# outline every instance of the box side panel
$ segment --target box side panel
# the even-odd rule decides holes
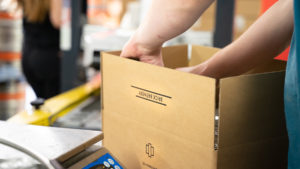
[[[214,54],[221,49],[216,48],[200,46],[195,45],[193,46],[192,47],[191,57],[190,61],[189,66],[193,66],[201,63],[207,60]]]
[[[181,45],[183,46],[178,46],[166,47],[162,49],[162,53],[165,66],[165,67],[172,68],[184,67],[188,66],[188,46],[186,45]]]
[[[280,138],[275,138],[268,140],[264,140],[262,141],[239,145],[227,148],[220,149],[218,152],[218,169],[287,169],[287,162],[288,140],[286,137],[278,137]]]
[[[270,73],[264,74],[243,76],[227,78],[220,81],[220,112],[219,135],[219,149],[241,144],[260,141],[287,135],[285,123],[283,98],[284,78],[285,72],[278,72],[274,73]]]
[[[184,149],[191,145],[197,145],[198,147],[194,146],[196,150],[202,152],[201,148],[209,150],[213,152],[214,140],[214,122],[215,100],[215,80],[210,78],[198,76],[131,60],[108,55],[104,55],[102,64],[103,72],[103,102],[104,106],[103,115],[103,130],[105,134],[104,145],[125,164],[127,156],[132,155],[130,164],[137,167],[141,164],[140,157],[133,154],[145,153],[145,144],[155,141],[155,145],[165,149],[163,154],[157,154],[160,158],[159,163],[170,163],[172,160],[176,165],[177,156],[183,157],[189,156]],[[165,148],[172,144],[176,149],[180,145],[183,147],[178,150],[170,149]],[[121,141],[127,144],[125,146],[119,146]],[[136,149],[132,149],[136,146],[142,146],[142,148]],[[117,144],[116,140],[120,141]],[[140,140],[138,145],[137,140]]]

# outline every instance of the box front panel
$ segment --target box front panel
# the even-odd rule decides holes
[[[104,145],[126,165],[136,169],[143,165],[147,167],[154,165],[158,168],[179,168],[174,166],[183,164],[182,159],[193,158],[197,157],[200,161],[193,160],[188,166],[194,167],[202,162],[214,161],[214,123],[215,101],[215,80],[210,78],[202,77],[173,70],[142,63],[105,54],[103,57],[102,69],[103,85],[103,129],[105,134]],[[156,153],[158,160],[152,164],[144,159],[146,155],[152,156],[152,151],[151,146],[155,145],[159,151]],[[145,155],[145,148],[148,144],[147,152]],[[125,146],[120,145],[124,142]]]
[[[105,135],[104,146],[108,148],[128,169],[147,169],[151,168],[164,169],[192,168],[199,169],[215,169],[216,165],[216,152],[211,148],[205,147],[189,140],[167,132],[165,132],[159,129],[142,123],[132,119],[107,112],[104,109],[105,117],[109,122],[105,120],[105,124],[104,133],[110,133]]]

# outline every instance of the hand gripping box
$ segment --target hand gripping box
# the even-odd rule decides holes
[[[211,56],[219,49],[197,46],[175,46],[162,49],[166,68],[152,65],[118,57],[119,52],[104,53],[102,57],[102,103],[104,144],[128,169],[179,169],[183,168],[194,169],[281,169],[286,167],[288,142],[285,124],[283,100],[284,70],[285,64],[280,61],[273,61],[269,63],[265,63],[245,75],[226,78],[218,80],[212,78],[176,71],[171,68],[199,64]],[[188,60],[188,54],[192,56]]]

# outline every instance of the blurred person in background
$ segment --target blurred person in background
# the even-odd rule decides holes
[[[204,63],[191,67],[181,68],[177,69],[182,71],[217,78],[222,78],[230,76],[239,75],[248,71],[261,63],[271,60],[279,54],[291,43],[291,46],[287,65],[285,83],[285,92],[284,96],[286,121],[289,139],[288,169],[300,169],[300,52],[300,0],[279,0],[263,15],[240,37],[235,41],[219,51],[212,57]],[[121,56],[128,58],[136,58],[141,61],[152,64],[163,66],[162,54],[161,50],[164,42],[182,33],[191,27],[198,19],[203,12],[214,0],[153,0],[145,19],[123,49]]]
[[[61,24],[61,12],[62,0],[17,0],[19,7],[21,7],[23,12],[23,24],[24,36],[22,54],[22,68],[25,76],[28,82],[32,87],[37,96],[38,97],[46,99],[58,94],[60,90],[60,65],[59,34],[59,28]]]

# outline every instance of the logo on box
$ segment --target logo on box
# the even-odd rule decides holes
[[[154,157],[154,148],[151,143],[147,143],[149,144],[146,144],[146,153],[150,159],[151,158]]]

